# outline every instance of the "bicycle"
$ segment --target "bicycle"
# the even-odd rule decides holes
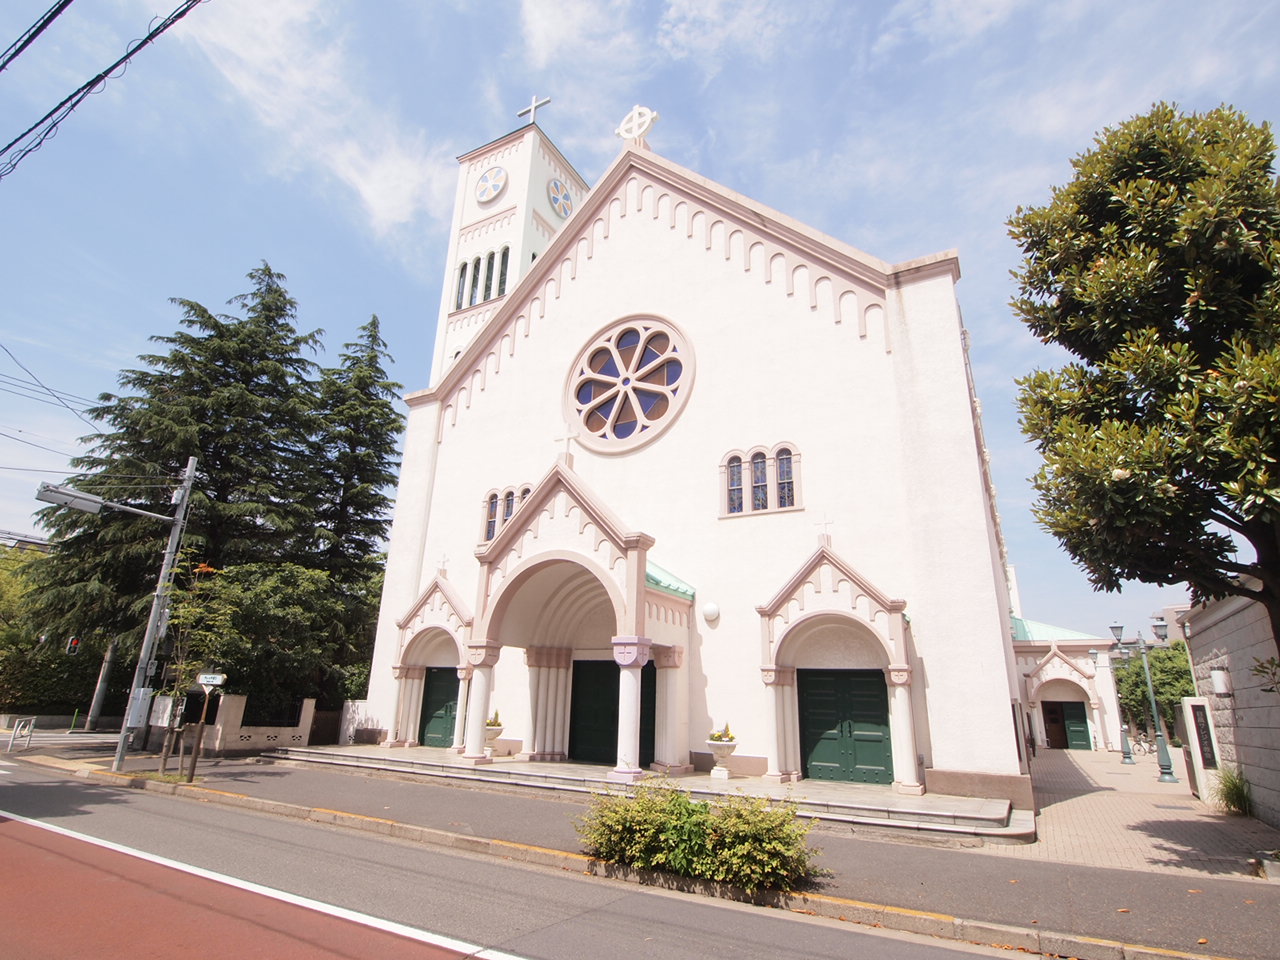
[[[1143,755],[1155,754],[1155,745],[1144,731],[1136,734],[1130,740],[1131,750],[1132,754]]]

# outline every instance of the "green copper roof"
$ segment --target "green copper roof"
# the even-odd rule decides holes
[[[1015,643],[1037,643],[1048,644],[1055,641],[1090,640],[1105,643],[1111,642],[1097,636],[1018,617],[1012,617],[1013,637]]]
[[[693,587],[656,565],[652,561],[648,561],[646,569],[646,584],[650,586],[676,596],[690,600],[694,598],[695,591]]]

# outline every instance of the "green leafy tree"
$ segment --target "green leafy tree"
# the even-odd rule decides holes
[[[1181,698],[1195,696],[1185,642],[1175,641],[1167,647],[1157,647],[1148,649],[1148,662],[1157,706],[1166,736],[1172,737]],[[1125,715],[1144,727],[1152,726],[1150,699],[1140,655],[1134,655],[1130,659],[1115,661],[1114,671],[1118,697]]]
[[[333,624],[337,672],[334,676],[341,688],[328,691],[326,706],[349,697],[363,697],[382,582],[383,557],[380,551],[389,529],[392,501],[388,493],[396,479],[398,441],[404,422],[395,405],[401,385],[388,379],[383,362],[390,360],[376,314],[361,328],[358,341],[345,344],[340,367],[324,369],[317,387],[317,433],[314,440],[314,479],[317,484],[314,511],[314,565],[328,573],[342,603],[341,619]]]
[[[249,273],[253,290],[230,301],[246,314],[241,318],[213,313],[194,301],[180,300],[182,331],[152,339],[169,347],[168,353],[141,356],[145,367],[121,373],[120,382],[131,393],[104,394],[91,415],[109,425],[89,454],[73,462],[85,474],[70,481],[80,489],[153,513],[172,515],[171,494],[190,456],[199,458],[185,543],[197,548],[201,559],[215,566],[279,558],[293,560],[310,539],[311,501],[296,492],[310,487],[310,438],[314,431],[313,400],[308,379],[315,366],[301,354],[317,345],[318,333],[298,334],[293,326],[297,307],[283,287],[284,277],[265,264]],[[106,510],[97,516],[62,508],[46,508],[41,521],[54,533],[51,554],[35,566],[34,610],[50,633],[89,635],[136,645],[145,623],[168,531],[154,519]]]
[[[334,661],[331,622],[341,613],[342,601],[326,573],[289,563],[246,564],[217,571],[206,565],[198,566],[199,578],[175,593],[171,621],[185,666],[180,682],[185,692],[197,672],[215,668],[227,674],[224,691],[248,696],[247,720],[286,714],[302,697],[319,697],[329,683]]]
[[[1159,584],[1189,583],[1195,600],[1239,594],[1265,604],[1280,645],[1280,381],[1280,192],[1274,173],[1275,145],[1269,129],[1226,107],[1187,116],[1166,103],[1099,135],[1093,148],[1071,161],[1076,175],[1042,207],[1018,208],[1009,229],[1024,254],[1013,310],[1042,341],[1062,347],[1077,359],[1060,369],[1036,372],[1020,380],[1022,425],[1045,461],[1035,478],[1037,520],[1056,536],[1098,589],[1117,591],[1127,579]],[[1238,545],[1253,550],[1253,560],[1237,555]]]

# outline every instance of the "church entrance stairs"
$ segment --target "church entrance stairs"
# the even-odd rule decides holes
[[[707,774],[691,774],[671,778],[672,782],[698,799],[706,799],[723,794],[740,794],[792,801],[803,816],[852,827],[859,834],[871,835],[879,831],[906,832],[939,837],[979,837],[990,843],[1029,843],[1036,839],[1034,815],[1029,811],[1015,810],[1007,800],[938,795],[904,796],[878,785],[803,780],[792,785],[774,784],[755,778],[714,779]],[[465,764],[455,752],[446,749],[363,746],[329,747],[283,747],[263,756],[264,761],[306,764],[368,773],[378,771],[395,776],[438,778],[513,789],[584,794],[620,789],[618,784],[607,777],[612,765],[576,763],[534,762],[501,756],[480,767]]]

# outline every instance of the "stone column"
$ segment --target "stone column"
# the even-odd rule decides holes
[[[894,771],[894,788],[896,792],[913,795],[924,794],[924,787],[919,778],[914,720],[911,702],[911,667],[905,664],[891,664],[886,671],[890,694],[890,729]]]
[[[473,669],[470,665],[457,667],[457,674],[459,685],[453,739],[451,750],[457,753],[464,752],[467,713],[470,685]]]
[[[1094,750],[1110,750],[1109,745],[1106,740],[1106,734],[1102,724],[1099,709],[1099,704],[1097,700],[1089,700],[1090,721],[1095,740],[1091,745]]]
[[[524,753],[527,759],[537,761],[556,761],[565,759],[564,747],[559,744],[558,722],[564,685],[562,678],[571,666],[572,648],[552,647],[531,647],[526,650],[525,655],[530,677],[531,734]]]
[[[786,690],[795,684],[795,669],[790,667],[764,666],[761,670],[767,698],[765,714],[766,724],[766,749],[767,769],[763,779],[767,781],[781,783],[799,779],[787,763],[787,740],[789,731]]]
[[[641,670],[648,661],[650,653],[650,641],[642,636],[614,637],[612,641],[615,662],[620,666],[618,720],[617,766],[608,774],[608,779],[624,782],[633,782],[645,775],[639,764],[639,751],[641,696]]]
[[[485,725],[488,713],[490,696],[492,691],[492,671],[501,651],[501,645],[488,641],[467,645],[468,663],[473,669],[468,698],[465,740],[462,759],[475,765],[488,763],[492,760],[485,755]]]
[[[388,741],[387,746],[416,746],[418,742],[417,732],[414,722],[415,718],[420,718],[420,712],[426,668],[422,666],[413,666],[400,664],[393,668],[395,678],[399,681],[395,721],[394,739]]]
[[[684,660],[684,648],[675,646],[654,646],[652,652],[657,672],[655,723],[655,755],[653,769],[668,775],[676,775],[693,772],[693,766],[689,761],[687,749],[687,719],[682,718],[683,699],[678,684]]]

